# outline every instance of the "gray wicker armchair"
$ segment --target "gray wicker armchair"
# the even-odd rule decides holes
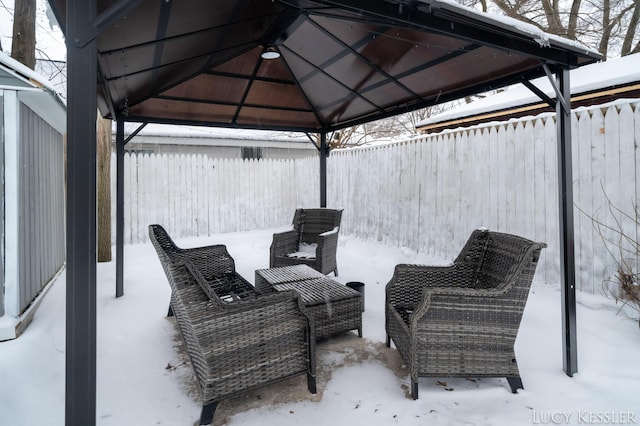
[[[149,225],[149,233],[172,290],[169,315],[174,315],[192,365],[199,387],[203,406],[199,423],[203,426],[212,422],[219,401],[239,393],[302,374],[307,374],[309,392],[316,393],[315,339],[313,322],[306,313],[298,295],[294,290],[262,295],[236,271],[234,261],[223,244],[187,249],[178,248],[160,225]]]
[[[270,248],[270,267],[286,266],[300,264],[305,264],[324,274],[332,272],[338,277],[336,255],[339,229],[341,221],[342,210],[338,210],[322,208],[314,208],[312,209],[297,209],[294,215],[293,224],[293,230],[274,234],[272,244]]]
[[[475,230],[451,266],[397,265],[392,278],[386,287],[385,322],[388,347],[392,340],[410,371],[413,399],[418,399],[418,377],[506,377],[513,393],[523,387],[515,356],[514,345],[529,291],[541,250],[545,245],[513,235],[482,230]]]

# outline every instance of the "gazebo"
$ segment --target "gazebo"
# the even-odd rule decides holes
[[[521,82],[557,110],[564,347],[564,371],[571,376],[577,371],[570,122],[569,70],[599,60],[601,55],[577,43],[541,32],[537,28],[511,19],[487,15],[447,1],[409,0],[233,0],[216,3],[194,0],[49,0],[67,40],[68,77],[67,220],[67,267],[66,424],[95,424],[96,370],[96,159],[95,126],[96,112],[117,122],[118,193],[117,210],[117,296],[122,294],[123,173],[124,123],[176,123],[207,126],[296,131],[319,134],[320,205],[326,205],[326,162],[329,152],[326,136],[341,129]],[[554,100],[529,82],[545,75],[552,82],[556,95]]]

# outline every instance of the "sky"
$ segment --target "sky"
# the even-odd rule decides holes
[[[638,366],[640,335],[637,312],[624,310],[604,296],[577,292],[578,373],[569,378],[562,370],[561,298],[558,284],[533,282],[515,347],[525,390],[512,394],[505,379],[474,379],[422,378],[419,382],[419,400],[413,401],[409,395],[409,375],[394,347],[385,347],[384,310],[384,289],[397,263],[445,264],[456,256],[439,260],[403,247],[394,247],[341,235],[338,248],[339,282],[359,281],[365,283],[365,311],[363,315],[363,339],[351,331],[317,343],[318,395],[308,394],[305,375],[253,391],[220,403],[213,425],[394,425],[477,425],[510,426],[546,424],[614,424],[604,416],[621,424],[640,424],[640,370]],[[173,319],[166,318],[170,289],[151,243],[125,246],[124,297],[115,299],[115,262],[99,263],[97,269],[97,424],[101,426],[193,425],[199,417],[201,407],[192,372]],[[14,426],[42,425],[64,425],[65,351],[65,272],[54,281],[25,333],[13,341],[0,342],[0,424]],[[236,263],[237,271],[253,283],[256,269],[267,268],[272,234],[284,229],[278,228],[177,240],[180,246],[189,247],[218,243],[225,244]]]
[[[47,13],[49,3],[45,0],[37,0],[36,21],[36,59],[46,59],[66,61],[66,50],[64,37],[54,18],[52,13]],[[2,46],[4,52],[10,52],[13,32],[14,0],[0,0],[0,39]]]

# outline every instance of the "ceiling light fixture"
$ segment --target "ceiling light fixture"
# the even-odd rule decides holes
[[[276,48],[272,46],[267,46],[261,55],[262,58],[268,60],[276,59],[280,57],[281,56],[279,52]]]

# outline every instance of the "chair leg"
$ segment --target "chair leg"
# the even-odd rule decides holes
[[[308,389],[310,393],[315,394],[317,393],[316,378],[317,377],[310,375],[312,374],[307,374],[308,384]]]
[[[416,379],[415,382],[412,378],[411,383],[411,391],[413,401],[418,399],[418,382]]]
[[[337,277],[338,277],[338,269],[336,265],[336,268],[334,270],[334,276]]]
[[[218,403],[219,402],[211,402],[211,403],[204,405],[201,412],[201,416],[199,425],[203,426],[204,425],[211,425]]]
[[[167,316],[167,317],[171,317],[174,316],[174,313],[172,309],[171,305],[169,305]]]
[[[386,338],[386,345],[389,349],[391,346],[391,339],[389,335],[387,333]]]
[[[518,388],[519,389],[524,389],[523,384],[520,377],[507,377],[507,380],[510,387],[512,391],[512,393],[517,393]]]

